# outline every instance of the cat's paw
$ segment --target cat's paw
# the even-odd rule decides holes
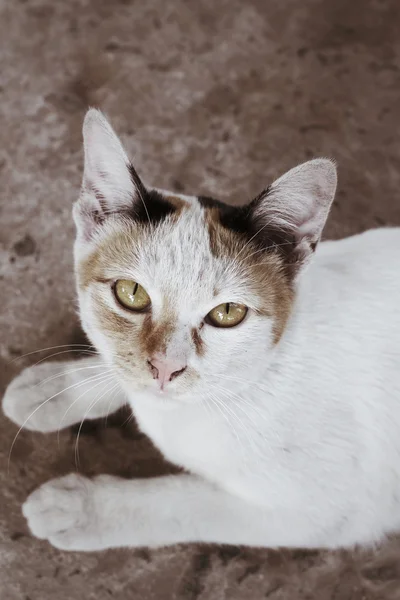
[[[6,390],[2,404],[4,414],[11,420],[18,425],[32,431],[48,432],[57,430],[62,424],[63,410],[65,413],[65,407],[59,400],[58,391],[63,389],[62,382],[57,376],[63,369],[64,365],[55,363],[45,363],[38,366],[30,367],[21,372],[10,384]]]
[[[33,535],[40,539],[46,539],[55,547],[66,550],[87,551],[102,549],[101,534],[101,525],[96,505],[96,482],[75,473],[64,477],[47,482],[32,493],[23,506],[23,513],[27,520],[29,528]]]

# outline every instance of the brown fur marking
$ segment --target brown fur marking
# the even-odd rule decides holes
[[[105,279],[101,277],[98,267],[99,265],[101,252],[99,248],[91,254],[85,259],[79,263],[77,270],[78,285],[85,290],[92,282],[96,281],[102,282],[101,281]]]
[[[110,280],[106,276],[106,266],[114,264],[117,256],[119,262],[126,261],[128,267],[135,252],[134,248],[135,244],[146,233],[146,226],[140,225],[134,225],[130,223],[125,223],[125,225],[121,225],[121,230],[110,237],[106,238],[91,254],[79,263],[77,271],[79,286],[85,289],[94,281],[104,282]]]
[[[204,354],[205,349],[204,347],[204,343],[197,328],[192,328],[191,332],[192,340],[194,344],[196,352],[198,356],[203,356]]]
[[[205,219],[209,231],[211,252],[217,257],[229,256],[233,261],[237,258],[246,273],[249,285],[253,293],[259,297],[261,301],[260,313],[274,318],[274,343],[278,342],[282,335],[292,308],[294,297],[293,287],[285,271],[283,258],[274,249],[269,249],[262,252],[244,237],[240,234],[223,226],[220,221],[218,208],[205,208]]]
[[[165,199],[171,204],[179,211],[183,209],[188,207],[188,202],[186,201],[180,197],[176,196],[165,196]]]
[[[168,318],[161,323],[157,324],[154,323],[150,314],[147,314],[145,318],[140,334],[140,344],[142,352],[147,358],[151,358],[155,353],[165,353],[166,351],[167,344],[174,329],[174,320]]]
[[[136,328],[136,323],[134,323],[128,318],[122,316],[116,312],[110,310],[106,304],[100,299],[96,299],[96,312],[99,318],[101,325],[102,329],[109,331],[113,333],[122,334],[126,334],[127,331],[133,327]]]

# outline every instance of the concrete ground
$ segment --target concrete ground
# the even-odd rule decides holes
[[[207,194],[237,202],[251,198],[283,170],[315,155],[336,157],[341,182],[326,234],[337,238],[384,224],[400,225],[400,5],[398,0],[174,0],[108,0],[0,0],[0,306],[1,388],[23,367],[62,349],[20,357],[25,353],[80,340],[74,293],[71,246],[74,233],[70,212],[78,191],[82,166],[81,121],[88,104],[102,107],[112,119],[143,177],[160,187]],[[75,431],[45,436],[22,431],[6,464],[17,428],[1,416],[0,427],[0,600],[128,600],[132,599],[155,600],[392,600],[400,598],[400,538],[394,538],[373,552],[290,552],[218,547],[177,547],[151,551],[114,551],[86,554],[60,552],[29,536],[19,510],[23,499],[41,482],[75,468]],[[118,425],[123,417],[106,428],[102,424],[86,427],[79,443],[80,468],[84,473],[103,472],[142,475],[161,472],[167,467],[146,439],[132,429]]]

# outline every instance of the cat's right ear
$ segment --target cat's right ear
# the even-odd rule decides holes
[[[89,241],[97,229],[109,215],[121,213],[133,210],[136,199],[140,196],[142,184],[131,164],[120,141],[109,123],[101,112],[95,109],[90,109],[85,116],[83,127],[84,153],[84,171],[81,191],[79,199],[74,208],[74,219],[77,227],[78,235],[82,240]]]

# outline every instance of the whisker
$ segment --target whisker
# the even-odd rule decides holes
[[[246,403],[242,397],[229,390],[225,390],[224,388],[219,388],[228,398],[230,402],[234,404],[235,408],[240,410],[243,414],[251,423],[252,427],[247,427],[234,411],[232,406],[229,407],[240,421],[243,426],[243,430],[247,437],[253,449],[257,451],[257,454],[260,454],[262,448],[257,445],[257,439],[262,438],[265,442],[265,436],[263,435],[257,422],[253,420],[248,411],[243,408],[242,403]],[[262,419],[266,419],[266,416],[261,413],[253,406],[247,403],[250,408],[259,414]],[[239,400],[238,403],[232,396],[236,396]],[[227,405],[225,409],[229,409]],[[276,439],[279,443],[279,438]]]
[[[265,420],[265,415],[258,411],[256,411],[254,407],[249,403],[243,402],[242,398],[236,395],[231,392],[227,392],[227,396],[232,403],[233,403],[235,407],[239,409],[253,425],[256,431],[259,432],[259,423],[253,419],[249,412],[244,409],[242,405],[242,402],[252,410],[254,410],[259,418]],[[236,397],[238,399],[235,399],[235,395]]]
[[[135,188],[137,192],[145,210],[148,220],[150,227],[151,225],[151,221],[147,207],[145,202],[141,191],[138,186],[135,185]]]
[[[250,245],[254,238],[256,238],[258,234],[273,222],[272,218],[260,228],[246,243],[241,249],[235,257],[234,261],[237,261],[241,253]]]
[[[32,366],[36,366],[41,363],[55,356],[56,356],[67,353],[73,353],[75,352],[83,354],[89,354],[89,356],[95,356],[100,354],[96,351],[76,349],[69,349],[71,350],[66,350],[54,353],[41,359],[32,365]]]
[[[249,434],[249,430],[246,426],[245,424],[235,412],[231,406],[230,406],[220,398],[219,397],[220,402],[224,406],[225,410],[231,414],[233,418],[237,419],[236,420],[239,424],[250,442],[251,446],[253,446],[253,440],[251,436]],[[221,389],[221,392],[224,393],[223,389]],[[226,393],[224,397],[227,397]]]
[[[250,254],[245,256],[243,261],[241,261],[242,264],[254,255],[260,253],[266,253],[268,249],[266,248],[261,248],[257,250],[256,250]],[[289,242],[274,243],[272,247],[273,248],[278,248],[289,245],[291,245],[294,243],[291,241],[287,241]],[[262,264],[264,263],[259,263]]]
[[[124,427],[131,423],[134,419],[134,415],[132,411],[131,413],[125,420],[122,424],[121,427]]]
[[[208,392],[207,396],[208,398],[211,402],[214,407],[217,408],[217,409],[224,419],[228,424],[229,427],[231,427],[231,424],[227,416],[221,409],[218,402],[218,399],[213,395],[209,392]],[[239,439],[238,437],[238,441],[240,441]]]
[[[236,438],[241,449],[243,454],[244,454],[244,449],[243,444],[240,437],[237,432],[235,427],[223,410],[221,408],[219,399],[213,395],[209,394],[209,397],[212,403],[217,409],[227,423],[228,425],[229,430],[232,430]]]
[[[226,375],[225,373],[220,373],[213,375],[212,373],[211,376],[217,379],[221,379],[222,378],[227,380],[236,381],[244,384],[248,387],[255,386],[268,393],[270,390],[268,387],[255,381],[253,381],[239,377],[230,375]]]
[[[233,400],[235,397],[239,401],[239,405],[242,411],[243,410],[240,404],[244,404],[257,413],[259,417],[263,419],[267,419],[267,416],[261,412],[257,406],[253,403],[250,403],[247,399],[242,396],[240,396],[235,392],[222,386],[218,386],[218,384],[215,384],[218,388],[224,391],[225,393],[229,395],[229,398]]]
[[[79,368],[54,374],[46,378],[40,382],[36,384],[32,387],[44,386],[43,385],[59,377],[75,373],[84,370],[97,368],[112,367],[112,363],[108,364],[104,363],[105,364],[92,365],[84,367],[79,367]]]
[[[118,381],[117,384],[118,384],[114,393],[111,398],[108,406],[107,413],[105,419],[105,427],[107,427],[108,418],[110,413],[111,407],[114,400],[118,394],[118,393],[122,391],[120,387]]]
[[[59,424],[57,432],[57,439],[59,444],[59,437],[62,424],[68,413],[77,402],[85,395],[89,392],[93,391],[98,386],[106,383],[114,377],[114,374],[109,371],[107,373],[98,375],[98,379],[93,380],[92,383],[96,384],[86,390],[75,399],[70,405],[65,412]]]
[[[255,420],[254,421],[252,417],[249,413],[243,406],[244,405],[249,408],[249,410],[257,415],[260,419],[264,421],[270,426],[270,420],[267,414],[263,413],[254,403],[250,403],[247,399],[241,396],[230,390],[217,386],[222,390],[225,390],[225,393],[229,395],[230,400],[250,421],[254,427],[254,431],[257,432],[257,436],[260,437],[261,436],[265,441],[266,437],[260,431],[259,423]],[[269,433],[274,436],[278,443],[280,443],[279,437],[273,428],[269,427]]]
[[[212,419],[213,415],[212,410],[208,403],[209,398],[208,397],[204,397],[203,400],[205,401],[201,403],[204,405],[205,410],[209,416],[210,414]]]
[[[87,416],[95,405],[109,392],[111,393],[118,384],[115,383],[115,381],[111,381],[111,388],[109,387],[98,397],[92,402],[82,418],[78,431],[76,440],[75,445],[75,465],[78,471],[80,467],[79,448],[79,439],[83,424]]]
[[[26,424],[33,415],[48,402],[54,398],[68,390],[82,385],[88,381],[97,377],[99,377],[102,375],[96,375],[83,381],[74,384],[69,386],[58,392],[38,405],[34,411],[28,416],[18,430],[15,436],[11,445],[8,457],[8,473],[9,471],[12,451],[19,435],[22,430]]]
[[[10,361],[10,364],[27,356],[37,353],[44,352],[49,350],[53,350],[61,348],[70,347],[74,347],[93,348],[95,347],[91,345],[81,344],[65,344],[63,345],[53,346],[33,351],[24,354],[15,358]]]
[[[249,413],[242,405],[243,400],[244,399],[240,398],[240,403],[231,397],[230,399],[237,409],[239,409],[250,421],[254,428],[255,439],[262,440],[262,446],[258,450],[259,452],[266,442],[271,446],[271,442],[270,437],[273,436],[277,445],[281,447],[282,443],[281,440],[275,429],[270,426],[271,424],[268,419],[267,415],[264,415],[255,409],[256,408],[248,403],[246,404],[249,408],[257,413],[258,417],[266,422],[268,426],[268,436],[265,435],[260,427],[258,422],[252,418]],[[254,446],[256,449],[258,448]]]

